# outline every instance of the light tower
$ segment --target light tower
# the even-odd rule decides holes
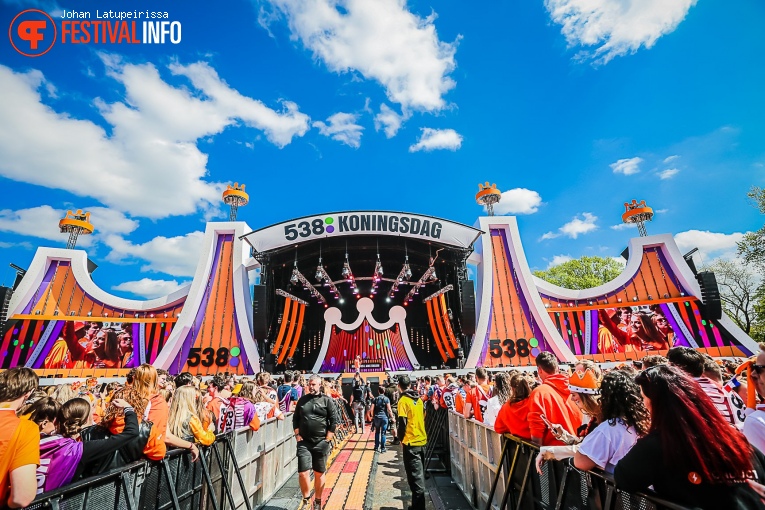
[[[67,244],[67,249],[74,249],[79,235],[87,235],[92,234],[94,228],[90,221],[90,213],[78,209],[75,213],[69,209],[64,217],[59,222],[60,233],[69,233],[69,238]]]
[[[652,208],[646,205],[646,201],[642,200],[638,203],[634,198],[631,203],[625,203],[625,211],[622,215],[622,219],[624,223],[632,224],[636,224],[641,237],[647,236],[646,228],[644,222],[652,220],[654,213]]]
[[[245,184],[234,183],[233,186],[227,184],[227,189],[223,192],[222,197],[225,204],[229,205],[230,209],[230,214],[229,221],[236,221],[238,207],[247,205],[249,198],[248,194],[245,191]]]
[[[494,216],[493,206],[501,200],[501,192],[497,189],[496,184],[489,185],[489,181],[484,184],[478,183],[479,191],[476,195],[476,200],[478,204],[486,207],[489,216]]]

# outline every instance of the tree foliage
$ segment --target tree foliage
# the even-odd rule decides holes
[[[723,308],[730,318],[745,332],[751,336],[756,324],[761,321],[757,306],[762,297],[761,286],[758,276],[746,265],[739,261],[717,260],[704,269],[715,272]]]
[[[749,264],[756,268],[761,274],[765,274],[765,225],[759,230],[745,234],[742,240],[737,243],[739,256],[741,256],[745,263]],[[750,189],[747,195],[753,203],[753,205],[759,209],[761,213],[765,214],[765,189],[755,186]]]
[[[550,268],[545,271],[535,271],[534,275],[552,284],[569,289],[584,289],[596,287],[606,283],[617,277],[624,270],[624,265],[614,259],[594,256],[585,256],[578,259],[571,260]]]

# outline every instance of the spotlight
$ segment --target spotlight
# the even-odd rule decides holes
[[[342,298],[340,298],[339,301],[340,304],[344,304],[345,300]]]
[[[297,269],[295,268],[290,279],[290,283],[295,284],[296,284],[299,282],[299,278],[297,273]]]
[[[387,297],[386,300],[387,303],[391,302],[391,298],[389,297]]]

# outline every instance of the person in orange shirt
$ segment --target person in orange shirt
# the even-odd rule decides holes
[[[463,412],[463,416],[468,419],[474,417],[476,421],[483,422],[483,413],[486,408],[488,401],[491,397],[491,387],[487,384],[488,376],[485,368],[480,367],[476,369],[476,385],[471,387],[466,393],[465,402]]]
[[[534,386],[534,380],[529,374],[520,372],[512,375],[509,382],[511,393],[510,399],[501,407],[496,419],[494,426],[495,431],[500,434],[508,433],[527,440],[531,440],[531,433],[528,420],[529,406],[530,402],[529,397]]]
[[[575,435],[582,422],[582,413],[576,405],[570,398],[569,381],[568,377],[560,373],[557,359],[553,353],[546,351],[539,354],[535,361],[542,384],[538,386],[531,392],[528,419],[532,441],[545,446],[566,444],[554,437],[547,423],[559,424],[571,434]]]
[[[28,506],[36,496],[37,487],[36,470],[40,462],[40,434],[38,426],[34,421],[18,419],[16,411],[38,386],[38,377],[31,368],[17,367],[0,373],[0,507],[21,508]]]

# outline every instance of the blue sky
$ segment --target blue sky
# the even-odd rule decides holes
[[[68,208],[91,210],[97,233],[78,243],[100,267],[93,277],[105,290],[131,297],[162,295],[191,279],[205,221],[227,218],[219,194],[228,182],[245,182],[252,202],[238,214],[253,228],[324,211],[363,209],[401,210],[444,217],[472,225],[482,209],[473,202],[478,182],[494,181],[505,194],[499,211],[517,215],[530,266],[538,269],[581,255],[617,256],[637,230],[618,228],[624,201],[645,199],[657,212],[648,233],[674,233],[682,250],[699,246],[706,261],[731,256],[742,233],[759,228],[764,220],[745,198],[751,185],[765,185],[765,132],[763,3],[757,0],[735,2],[675,0],[557,0],[480,4],[454,1],[350,0],[235,0],[222,4],[193,1],[0,1],[0,26],[8,26],[19,11],[36,6],[57,18],[62,11],[159,11],[183,25],[180,44],[56,44],[47,54],[33,59],[16,53],[5,35],[0,42],[0,177],[4,200],[0,210],[0,284],[12,284],[11,262],[26,267],[38,246],[64,246],[67,237],[58,233],[57,221]]]

